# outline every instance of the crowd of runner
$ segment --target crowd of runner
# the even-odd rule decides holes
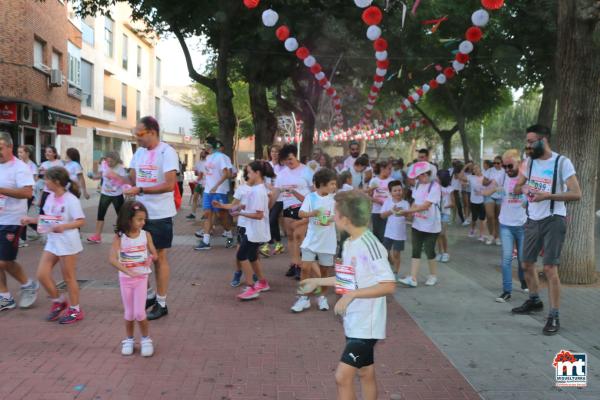
[[[525,303],[511,311],[520,314],[543,310],[535,264],[541,254],[549,290],[549,313],[543,334],[555,334],[559,329],[560,282],[557,271],[565,232],[566,201],[576,201],[582,196],[571,160],[550,150],[550,129],[537,125],[527,128],[525,152],[510,150],[481,166],[473,162],[454,161],[448,170],[431,161],[428,149],[419,149],[417,157],[406,164],[400,158],[373,159],[360,152],[360,143],[349,142],[349,155],[342,159],[318,150],[310,159],[300,158],[296,145],[270,146],[267,160],[256,160],[237,170],[217,139],[208,139],[194,169],[197,178],[192,184],[193,208],[187,219],[203,221],[195,251],[211,251],[216,232],[222,232],[226,248],[236,247],[230,287],[244,286],[236,298],[245,301],[255,299],[271,289],[259,259],[276,256],[290,263],[281,273],[299,282],[281,290],[289,290],[291,311],[297,314],[311,308],[313,302],[319,310],[329,311],[327,288],[333,286],[340,297],[335,306],[336,313],[343,315],[347,342],[336,375],[339,393],[351,393],[355,373],[361,378],[364,398],[376,398],[376,387],[373,366],[373,349],[377,340],[385,338],[386,314],[385,295],[393,293],[397,283],[406,288],[418,288],[422,253],[426,256],[428,273],[423,285],[432,287],[438,283],[437,264],[450,262],[453,241],[447,225],[463,225],[468,237],[491,246],[501,246],[502,290],[496,301],[505,303],[511,299],[513,276],[512,262],[516,259],[520,287],[530,295]],[[0,310],[16,308],[17,302],[7,288],[6,272],[22,285],[18,306],[27,309],[35,303],[40,285],[46,290],[51,302],[47,320],[69,325],[84,319],[76,276],[77,257],[83,250],[79,229],[86,223],[79,196],[89,198],[77,149],[68,149],[64,163],[51,145],[45,149],[45,161],[38,167],[32,160],[32,148],[20,145],[16,159],[11,138],[0,133]],[[168,315],[167,294],[170,271],[167,254],[173,239],[173,217],[177,214],[181,167],[175,150],[160,140],[158,121],[144,116],[134,131],[139,146],[127,171],[117,152],[107,152],[96,173],[88,173],[89,178],[101,181],[96,230],[86,241],[91,245],[101,243],[105,216],[111,204],[118,215],[108,263],[118,270],[127,336],[122,343],[122,355],[133,354],[135,320],[141,332],[141,355],[150,356],[154,351],[148,321]],[[35,279],[29,278],[16,260],[19,247],[26,245],[27,227],[46,238]],[[52,268],[59,263],[67,294],[60,293],[52,276]],[[33,202],[38,207],[39,217],[26,215]],[[402,255],[410,236],[410,264]],[[148,277],[153,271],[156,283],[152,286]]]

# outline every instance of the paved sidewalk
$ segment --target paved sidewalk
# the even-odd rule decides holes
[[[176,245],[168,257],[173,267],[168,302],[170,315],[151,324],[151,333],[156,345],[156,355],[148,360],[139,356],[125,357],[120,355],[120,341],[124,335],[120,298],[115,272],[107,263],[109,243],[86,245],[78,266],[78,278],[90,280],[81,292],[81,305],[86,314],[85,320],[70,327],[42,321],[50,303],[42,292],[34,309],[4,311],[0,316],[4,342],[0,350],[0,399],[216,399],[223,400],[246,399],[335,399],[334,373],[343,345],[342,325],[332,312],[320,312],[313,308],[299,315],[290,313],[295,284],[283,276],[287,266],[286,256],[264,260],[264,266],[273,290],[255,301],[243,305],[233,297],[238,291],[228,287],[235,251],[223,249],[223,239],[215,239],[215,248],[207,253],[193,252],[190,234],[199,227],[179,216],[176,225]],[[388,339],[378,344],[376,356],[381,399],[477,399],[481,398],[447,358],[423,332],[403,308],[390,297],[388,312]],[[42,243],[34,242],[20,252],[19,260],[30,274],[34,275]],[[86,208],[88,222],[82,232],[85,237],[91,231],[95,218],[95,208]],[[114,220],[114,211],[109,211],[105,234]],[[10,280],[11,290],[16,290],[14,281]],[[334,303],[335,295],[330,295],[330,305]],[[401,305],[406,301],[400,291]]]

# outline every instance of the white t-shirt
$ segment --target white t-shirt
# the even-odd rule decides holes
[[[454,175],[452,178],[451,185],[453,189],[457,191],[461,191],[462,189],[462,184],[460,180]]]
[[[120,238],[120,245],[118,261],[125,267],[139,274],[150,274],[151,270],[150,265],[152,261],[149,257],[147,235],[147,231],[141,230],[137,238],[131,238],[124,234]],[[130,277],[119,270],[119,276],[122,277],[128,278]]]
[[[46,160],[40,165],[38,172],[40,175],[44,176],[44,180],[45,178],[45,172],[51,168],[59,166],[64,168],[64,164],[62,160],[56,160],[52,161]],[[50,193],[50,192],[45,184],[44,185],[43,190],[48,193]]]
[[[22,161],[16,158],[0,164],[0,187],[8,189],[20,189],[29,186],[33,187],[34,183],[33,176],[29,167]],[[0,225],[20,225],[20,221],[27,213],[27,199],[19,199],[7,196],[0,195]]]
[[[406,227],[406,220],[405,216],[401,216],[393,213],[387,218],[384,237],[395,240],[400,240],[404,241],[407,240]],[[411,207],[408,202],[404,200],[396,202],[390,197],[384,204],[381,209],[381,213],[392,211],[395,207],[403,210],[407,210]]]
[[[446,207],[451,204],[451,199],[452,193],[455,189],[451,186],[447,186],[449,187],[441,187],[442,199],[442,208],[441,213],[445,215],[451,215],[451,209]]]
[[[223,170],[232,168],[230,159],[223,153],[216,151],[207,156],[204,166],[205,184],[205,190],[207,193],[211,191],[222,178],[224,173]],[[230,188],[229,180],[227,178],[217,189],[215,193],[226,194],[229,192]]]
[[[483,190],[483,176],[468,175],[467,179],[468,177],[469,184],[471,191],[470,198],[470,202],[474,204],[482,204],[484,201],[484,197],[482,192]]]
[[[165,183],[165,173],[172,171],[178,171],[179,167],[179,160],[176,152],[171,146],[161,141],[158,146],[152,150],[141,147],[139,147],[133,157],[130,167],[136,170],[136,186],[142,188],[156,186]],[[176,215],[176,210],[173,191],[157,194],[145,194],[137,196],[137,200],[144,204],[148,211],[148,219],[152,220],[168,218],[172,217]]]
[[[338,190],[338,192],[342,192],[347,191],[354,190],[354,187],[352,185],[345,183],[344,183],[341,189]]]
[[[109,173],[111,172],[125,179],[128,175],[125,169],[122,164],[118,164],[113,168],[110,167],[106,161],[103,161],[100,166],[99,171],[102,176],[101,194],[114,197],[119,196],[123,194],[123,182],[119,182],[118,180],[108,177]]]
[[[354,272],[354,284],[357,289],[367,288],[383,282],[394,282],[395,278],[390,266],[386,249],[370,231],[366,231],[362,236],[353,240],[349,238],[345,241],[342,254],[343,264],[350,267]],[[376,339],[384,339],[386,335],[386,296],[374,298],[356,298],[348,306],[343,320],[345,336],[349,338]]]
[[[308,227],[307,233],[300,247],[311,251],[315,253],[331,254],[335,254],[337,245],[335,224],[332,218],[335,210],[335,203],[333,195],[321,196],[317,192],[312,192],[306,196],[299,211],[308,212],[320,210],[320,214],[329,217],[330,221],[328,225],[323,225],[320,217],[310,217]]]
[[[303,203],[292,194],[293,189],[305,197],[308,194],[312,185],[312,181],[313,175],[311,170],[301,163],[297,168],[294,169],[284,168],[276,178],[275,187],[281,190],[286,190],[286,192],[282,192],[278,200],[283,201],[283,206],[284,210],[288,208],[300,206]]]
[[[28,160],[28,161],[26,164],[30,170],[33,176],[37,175],[38,173],[38,168],[36,164],[32,160]]]
[[[373,189],[374,188],[373,194],[373,198],[378,199],[384,203],[391,197],[390,192],[388,186],[389,182],[395,180],[391,177],[384,179],[378,177],[374,177],[369,183],[369,187]],[[379,204],[374,201],[372,203],[372,213],[379,214],[381,211],[382,204]]]
[[[53,192],[50,192],[44,205],[44,215],[40,215],[38,225],[47,225],[43,222],[47,221],[50,224],[66,224],[81,219],[85,219],[85,215],[82,209],[80,201],[72,193],[68,192],[57,198]],[[59,256],[72,255],[81,252],[83,249],[78,229],[68,229],[61,233],[49,232],[44,250]]]
[[[353,167],[347,169],[350,173],[352,177],[352,185],[354,189],[359,189],[364,183],[364,171],[362,172],[357,172]]]
[[[530,192],[542,192],[551,193],[554,168],[558,154],[552,151],[552,157],[546,160],[537,159],[533,160],[533,166],[530,180],[529,177],[529,161],[526,165],[524,175],[528,180],[528,188]],[[556,193],[567,191],[566,181],[572,176],[576,174],[574,167],[571,160],[561,155],[561,159],[558,166],[557,178],[563,182],[563,188],[559,188],[557,183]],[[541,202],[528,202],[528,208],[529,218],[533,220],[541,220],[550,216],[550,200],[546,200]],[[564,202],[560,201],[554,201],[554,215],[566,216],[566,207]],[[562,175],[559,179],[558,173]]]
[[[499,170],[494,167],[492,167],[485,171],[484,175],[488,180],[492,180],[496,182],[496,186],[500,187],[503,186],[504,180],[506,175],[504,170],[502,169]],[[500,199],[502,194],[495,192],[491,197],[495,199]],[[486,186],[486,188],[492,187],[492,184]]]
[[[263,184],[253,185],[247,196],[247,201],[245,210],[242,212],[251,213],[259,211],[263,211],[263,217],[261,220],[246,218],[244,223],[246,230],[246,235],[249,241],[255,243],[264,243],[269,242],[271,238],[269,220],[268,195],[267,188]]]
[[[276,176],[275,178],[271,178],[265,177],[264,179],[266,186],[270,189],[272,189],[273,182],[274,182],[277,176],[280,172],[282,170],[286,167],[280,164],[275,164],[271,161],[269,161],[269,163],[273,169],[274,172]]]
[[[462,188],[465,192],[470,193],[471,191],[471,189],[470,184],[468,180],[471,175],[472,177],[472,174],[467,172],[465,172],[464,175],[467,179],[467,181],[466,183],[462,183]]]
[[[439,209],[441,198],[441,186],[436,182],[432,183],[420,184],[413,191],[414,204],[418,206],[424,204],[426,201],[432,203],[428,210],[415,213],[412,226],[415,229],[422,232],[433,233],[437,233],[441,232],[441,220],[440,207]]]
[[[353,169],[354,165],[355,162],[358,157],[355,158],[350,155],[345,159],[343,163],[344,169]]]
[[[499,193],[502,199],[502,203],[499,218],[500,224],[508,226],[523,226],[527,219],[526,211],[523,205],[525,197],[522,193],[518,195],[514,193],[514,188],[518,181],[518,176],[513,178],[506,176],[503,187]]]
[[[201,173],[202,173],[202,177],[198,179],[197,180],[198,184],[205,186],[205,174],[204,176],[205,167],[204,167],[206,162],[205,160],[201,160],[196,163],[194,168],[194,172]]]
[[[79,181],[78,175],[83,173],[83,170],[80,164],[74,161],[70,161],[66,163],[64,167],[68,171],[70,180],[78,183]]]
[[[240,206],[247,206],[248,195],[251,191],[251,187],[245,183],[238,186],[234,193],[233,198],[240,201]],[[249,219],[241,215],[238,216],[237,225],[239,227],[246,227],[246,221]]]

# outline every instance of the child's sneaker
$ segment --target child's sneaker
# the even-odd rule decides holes
[[[266,279],[261,279],[263,280],[259,280],[255,283],[254,288],[256,290],[259,292],[265,292],[270,290],[270,287]]]
[[[260,254],[265,257],[270,257],[271,253],[271,251],[270,247],[268,243],[266,243],[261,246],[260,245],[259,252]]]
[[[432,286],[436,285],[437,281],[437,277],[434,275],[430,275],[427,279],[425,283],[426,286]]]
[[[69,305],[65,302],[61,302],[63,303],[53,303],[50,312],[47,316],[46,319],[49,321],[54,321],[58,320],[62,311],[66,309]]]
[[[440,262],[445,263],[449,262],[450,258],[448,253],[443,253],[441,256]]]
[[[234,287],[239,287],[241,283],[242,271],[235,271],[233,277],[233,278],[230,283],[230,286],[236,288]]]
[[[442,254],[440,253],[439,252],[436,256],[435,260],[439,262],[441,262]]]
[[[329,310],[329,306],[327,298],[324,296],[320,296],[318,299],[318,309],[322,311],[326,311]]]
[[[243,289],[243,291],[236,297],[241,300],[245,301],[247,300],[251,300],[259,297],[260,293],[260,291],[256,290],[255,287],[247,286]]]
[[[59,323],[62,324],[71,324],[81,320],[84,318],[84,314],[82,310],[77,310],[73,308],[69,308],[67,312],[59,319]]]
[[[284,252],[285,249],[281,242],[277,242],[274,247],[272,253],[274,255],[278,255]]]
[[[475,237],[475,233],[473,229],[471,229],[468,234],[468,237],[471,238]]]
[[[308,297],[309,296],[299,296],[295,303],[294,304],[291,308],[291,311],[298,313],[310,308],[310,301]]]
[[[122,345],[121,354],[125,356],[128,356],[133,354],[135,341],[133,338],[127,338],[122,341]]]
[[[142,338],[140,343],[141,345],[141,356],[145,357],[149,357],[153,355],[154,353],[154,348],[152,340],[150,337],[144,337],[146,338]]]
[[[35,302],[37,298],[37,293],[40,287],[39,281],[33,281],[29,286],[21,287],[21,293],[19,303],[19,307],[25,309],[31,307]]]
[[[485,244],[488,245],[492,245],[494,242],[494,240],[492,236],[489,236],[491,237],[487,237],[489,238],[485,240]]]
[[[88,236],[87,241],[90,243],[96,244],[100,244],[101,242],[101,237],[98,235],[93,235],[89,237]]]
[[[13,297],[9,299],[4,297],[0,297],[0,311],[7,309],[12,309],[16,308],[16,303]]]
[[[398,282],[408,287],[410,287],[414,288],[418,286],[417,282],[410,276],[407,276],[407,277],[400,279],[398,279]]]
[[[484,241],[486,240],[484,236],[479,236],[478,241],[482,242],[486,242]]]

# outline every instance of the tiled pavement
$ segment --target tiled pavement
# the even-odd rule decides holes
[[[129,358],[120,355],[120,341],[124,335],[119,291],[116,285],[116,273],[106,262],[109,244],[86,245],[78,266],[78,278],[92,280],[89,286],[82,290],[81,305],[86,314],[85,320],[70,327],[42,321],[50,302],[42,295],[33,309],[4,311],[0,316],[0,323],[3,341],[0,351],[0,399],[219,399],[335,399],[334,370],[343,346],[342,324],[331,312],[319,312],[314,308],[295,316],[288,310],[293,301],[294,282],[282,276],[286,269],[286,256],[264,260],[264,266],[273,290],[252,303],[242,304],[235,299],[236,290],[228,287],[235,252],[223,248],[222,240],[217,239],[215,248],[207,253],[196,253],[187,243],[194,243],[189,236],[197,227],[180,217],[176,223],[177,245],[171,250],[169,258],[173,268],[168,301],[170,315],[160,320],[151,322],[151,334],[156,344],[156,355],[144,360],[137,354]],[[479,395],[391,296],[388,302],[388,338],[377,345],[376,360],[381,399],[480,399]],[[30,275],[34,275],[41,248],[41,243],[33,243],[30,247],[22,250],[19,259]],[[88,223],[83,230],[84,235],[92,230],[96,207],[86,208]],[[10,281],[11,290],[17,290],[14,281]],[[107,225],[114,221],[111,210]],[[331,306],[336,295],[329,295]]]

